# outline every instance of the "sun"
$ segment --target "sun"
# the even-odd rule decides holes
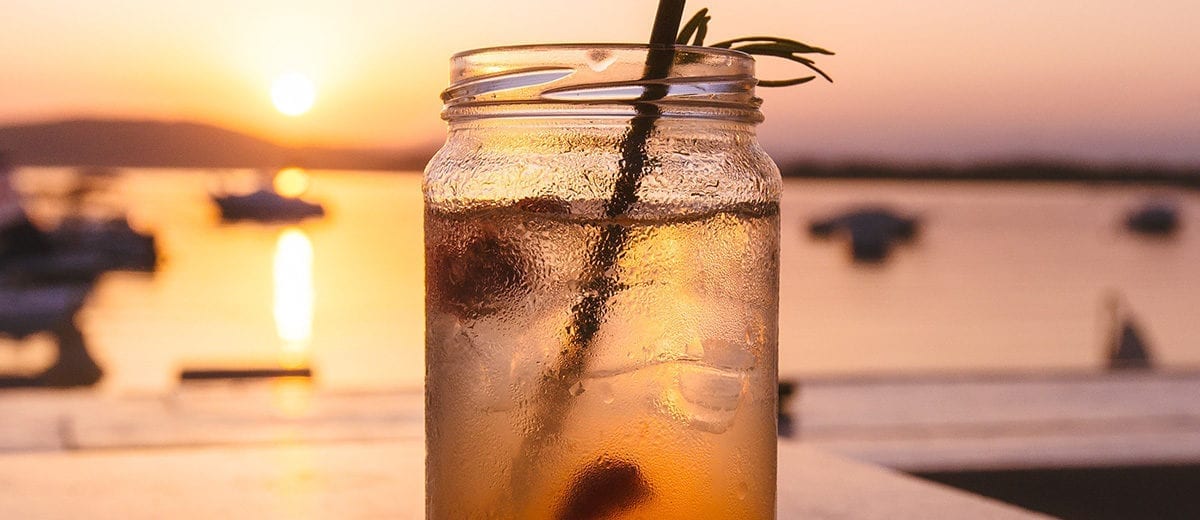
[[[302,115],[310,110],[316,98],[316,89],[314,83],[305,75],[295,72],[283,74],[275,79],[271,88],[271,97],[274,105],[280,113],[290,116],[297,116]]]

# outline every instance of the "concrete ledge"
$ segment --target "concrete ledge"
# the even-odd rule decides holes
[[[805,382],[790,411],[797,422],[795,439],[805,444],[859,460],[911,472],[940,472],[1012,469],[1072,468],[1200,464],[1200,372],[1133,372],[1109,373],[1008,374],[994,375],[824,380]]]
[[[153,519],[162,518],[364,518],[423,519],[423,444],[419,440],[346,443],[321,443],[128,450],[56,451],[0,454],[0,509],[6,517],[50,519],[101,518]],[[889,520],[940,518],[1007,519],[1041,518],[1032,513],[910,477],[848,461],[805,447],[786,443],[780,446],[779,518]]]
[[[877,467],[855,462],[808,447],[782,441],[779,447],[779,519],[793,519],[922,520],[943,518],[982,519],[1018,519],[1049,518],[1009,505]]]
[[[357,394],[323,393],[306,386],[255,384],[187,385],[166,396],[109,396],[89,391],[22,391],[0,394],[0,490],[0,510],[5,518],[73,519],[78,518],[423,518],[423,489],[422,394],[418,391]],[[784,441],[779,446],[779,519],[1037,518],[1023,510],[902,474],[828,454],[811,446]]]

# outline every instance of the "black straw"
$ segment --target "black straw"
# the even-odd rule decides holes
[[[671,46],[675,42],[680,26],[685,6],[685,0],[660,0],[649,43],[653,46]]]
[[[560,432],[567,415],[571,397],[570,389],[579,382],[585,372],[591,344],[605,317],[609,298],[621,287],[618,281],[609,274],[624,251],[630,230],[620,224],[610,223],[604,226],[588,257],[581,298],[572,308],[572,319],[567,331],[568,338],[557,367],[544,373],[535,402],[542,403],[534,423],[536,429],[528,433],[514,468],[525,468],[525,471],[513,471],[513,479],[530,478],[529,467],[549,439]],[[648,82],[634,105],[635,113],[621,146],[621,159],[612,197],[605,202],[604,212],[606,219],[613,219],[626,213],[638,200],[637,191],[650,162],[646,144],[662,111],[655,102],[667,96],[668,88],[660,81],[668,77],[675,59],[674,42],[682,20],[685,0],[660,0],[654,24],[642,80]],[[515,486],[528,490],[529,482],[518,482]]]

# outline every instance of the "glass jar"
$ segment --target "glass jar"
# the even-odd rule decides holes
[[[775,512],[779,201],[781,181],[778,169],[759,146],[754,127],[762,118],[754,92],[754,60],[744,53],[683,45],[666,50],[636,45],[551,45],[482,49],[452,57],[452,84],[443,94],[449,138],[426,169],[424,182],[427,304],[426,383],[426,513],[428,518],[604,518],[626,514],[641,518],[773,518]],[[647,77],[648,64],[664,54],[670,66],[660,78]]]

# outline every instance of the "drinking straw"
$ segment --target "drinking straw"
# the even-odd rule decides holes
[[[625,214],[638,200],[637,192],[649,161],[647,142],[662,114],[656,101],[666,97],[669,88],[661,81],[669,76],[675,57],[674,42],[681,23],[685,0],[660,0],[653,27],[642,79],[646,83],[643,92],[634,103],[635,114],[621,145],[621,159],[612,197],[604,203],[604,217],[611,222],[603,226],[598,240],[590,252],[583,281],[581,298],[572,308],[571,322],[567,330],[567,343],[557,366],[544,373],[534,402],[541,404],[524,441],[513,470],[514,490],[529,489],[529,468],[546,443],[559,433],[566,418],[572,395],[570,389],[579,382],[585,371],[592,341],[604,320],[610,298],[619,288],[618,282],[609,275],[628,242],[629,229],[610,220]]]

